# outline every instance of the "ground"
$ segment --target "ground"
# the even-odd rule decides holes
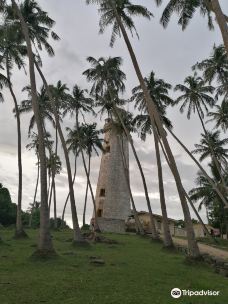
[[[222,247],[220,244],[216,245],[212,241],[210,245],[202,243],[207,241],[205,239],[201,239],[199,244],[199,248],[201,253],[206,253],[212,256],[214,256],[228,261],[228,251],[226,246],[223,247],[223,249],[220,248]],[[187,246],[187,240],[182,238],[173,238],[175,244],[182,246]],[[221,241],[222,240],[219,240],[219,244]]]
[[[42,262],[29,259],[35,248],[38,231],[28,231],[30,238],[26,240],[13,240],[13,231],[0,230],[5,244],[0,244],[0,304],[35,304],[39,303],[56,304],[88,304],[92,303],[99,304],[112,304],[117,303],[130,304],[147,304],[151,303],[168,304],[176,303],[187,304],[222,304],[227,303],[228,295],[228,279],[214,273],[210,267],[202,264],[188,265],[184,263],[184,256],[178,253],[172,253],[164,251],[161,244],[152,242],[148,239],[132,235],[108,235],[108,237],[116,240],[120,243],[115,245],[105,244],[98,244],[92,245],[88,248],[78,248],[71,245],[70,239],[72,235],[72,231],[57,232],[53,233],[54,245],[59,256],[53,260]],[[220,291],[220,296],[216,297],[183,297],[179,299],[171,299],[170,292],[173,287],[194,290],[211,290]],[[101,257],[105,262],[104,266],[91,265],[91,256]]]

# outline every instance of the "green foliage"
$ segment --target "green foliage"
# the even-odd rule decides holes
[[[0,290],[0,303],[9,304],[42,303],[51,304],[55,303],[78,304],[92,303],[107,304],[117,304],[121,303],[128,304],[147,304],[151,303],[158,304],[185,304],[190,302],[194,304],[215,304],[226,303],[228,298],[227,279],[213,272],[213,268],[200,264],[189,266],[183,263],[184,259],[183,255],[162,250],[162,244],[152,242],[148,239],[129,235],[107,235],[120,243],[116,245],[96,244],[88,248],[72,247],[71,242],[67,242],[72,236],[72,231],[52,232],[54,245],[60,258],[42,262],[29,261],[28,257],[34,252],[38,231],[28,230],[29,239],[18,241],[12,240],[13,231],[4,232],[3,239],[8,246],[1,246],[1,255],[6,257],[0,259],[1,279]],[[194,297],[190,298],[184,297],[177,300],[170,297],[170,290],[175,287],[196,290],[208,289],[221,291],[219,297]],[[90,256],[99,257],[105,261],[105,266],[96,266],[91,264]]]
[[[14,204],[12,203],[10,194],[8,189],[2,186],[4,185],[0,184],[0,224],[2,224],[4,226],[9,226],[13,224],[15,224],[16,218],[16,204]]]

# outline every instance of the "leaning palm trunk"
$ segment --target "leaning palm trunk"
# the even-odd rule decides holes
[[[114,10],[117,22],[123,36],[133,63],[135,70],[137,76],[144,94],[147,105],[148,112],[150,116],[151,121],[153,128],[158,128],[158,132],[164,144],[165,149],[168,156],[176,184],[182,207],[184,215],[187,233],[188,247],[189,251],[189,255],[196,258],[200,256],[199,249],[195,237],[193,226],[189,209],[187,203],[185,195],[183,191],[182,183],[180,177],[176,164],[174,157],[171,150],[166,136],[167,136],[163,127],[159,114],[147,88],[145,83],[134,52],[129,39],[127,33],[120,17],[114,5],[113,6],[113,10]]]
[[[87,225],[86,224],[86,215],[87,201],[88,197],[89,183],[87,178],[86,192],[85,195],[85,199],[83,213],[83,226]],[[88,176],[90,177],[91,161],[91,155],[89,155],[88,166]]]
[[[123,166],[124,174],[126,181],[132,204],[133,213],[135,221],[136,231],[138,233],[141,235],[145,235],[145,233],[141,223],[139,219],[135,204],[131,188],[129,176],[129,170],[127,164],[125,154],[124,156],[123,142],[120,138],[120,136],[118,136],[118,143],[120,147],[121,153],[121,157]]]
[[[120,123],[123,128],[128,141],[130,143],[135,159],[139,169],[143,184],[145,195],[146,200],[149,213],[151,229],[151,234],[153,239],[159,239],[159,237],[156,229],[154,217],[151,206],[148,190],[144,173],[140,162],[136,151],[134,145],[132,138],[128,130],[125,125],[123,120],[120,115],[118,109],[115,104],[113,104],[114,112],[114,113],[117,117]]]
[[[38,252],[42,254],[52,254],[54,251],[51,237],[49,227],[49,216],[47,192],[47,171],[45,150],[45,146],[43,125],[38,102],[37,97],[36,83],[34,67],[34,58],[30,39],[28,26],[25,21],[21,12],[15,0],[11,0],[14,9],[19,18],[23,34],[26,42],[29,61],[29,69],[32,98],[32,105],[36,121],[39,139],[39,147],[40,167],[41,189],[41,196],[40,219],[40,230],[39,237]]]
[[[14,104],[17,123],[17,128],[18,148],[18,199],[17,210],[16,225],[15,238],[19,238],[27,236],[23,229],[22,222],[21,213],[22,215],[22,162],[21,141],[21,128],[20,115],[19,111],[16,97],[14,93],[11,81],[10,73],[9,68],[9,59],[7,54],[6,65],[6,67],[8,83],[10,92],[13,99]]]
[[[95,218],[94,228],[96,232],[100,232],[100,229],[98,223],[97,217],[96,206],[95,199],[92,187],[90,180],[90,175],[89,177],[88,171],[86,165],[84,154],[83,150],[80,147],[80,150],[83,162],[84,169],[86,174],[87,180],[89,187],[92,199],[92,201],[94,209],[94,220]]]
[[[228,55],[228,22],[226,18],[228,18],[223,14],[219,1],[217,0],[211,0],[211,6],[214,13],[220,29],[223,39],[225,47],[227,52],[227,57]]]
[[[35,206],[37,193],[39,181],[40,171],[39,156],[37,153],[37,159],[38,161],[37,166],[38,164],[37,171],[37,179],[36,183],[34,196],[33,201],[32,208],[29,220],[29,225],[30,229],[32,227],[32,223],[33,213]]]
[[[35,65],[40,76],[42,80],[48,95],[49,99],[51,103],[56,125],[58,130],[59,137],[61,142],[64,153],[66,164],[68,177],[68,181],[70,197],[71,207],[72,217],[74,236],[74,242],[76,242],[80,243],[85,241],[81,233],[81,231],[79,225],[76,207],[75,200],[73,185],[71,169],[70,161],[66,144],[64,137],[59,120],[59,118],[51,92],[46,80],[39,66],[35,60]]]
[[[228,203],[226,199],[219,189],[218,187],[210,177],[201,165],[197,160],[187,148],[180,140],[171,130],[167,128],[168,131],[173,137],[180,145],[190,157],[196,164],[199,168],[210,184],[214,189],[222,201],[224,205],[228,207]]]
[[[167,213],[165,198],[163,180],[163,176],[161,160],[159,147],[159,143],[157,137],[157,135],[154,131],[154,137],[156,156],[157,162],[158,178],[159,186],[160,200],[162,215],[163,232],[164,236],[164,246],[167,247],[172,247],[174,246],[173,243],[169,227],[169,222],[168,218]]]
[[[62,216],[62,225],[63,225],[65,214],[66,207],[69,200],[70,194],[71,193],[68,193],[64,206]],[[74,185],[76,177],[77,169],[77,153],[76,151],[75,158],[74,172],[73,181],[73,185]]]

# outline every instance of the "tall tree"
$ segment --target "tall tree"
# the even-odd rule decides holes
[[[29,60],[29,69],[30,81],[32,96],[33,109],[37,126],[39,138],[39,150],[40,164],[41,186],[41,198],[40,221],[40,228],[38,250],[37,254],[46,255],[52,255],[54,251],[49,229],[49,217],[47,191],[47,181],[46,158],[44,138],[43,123],[39,107],[37,96],[36,84],[36,80],[34,66],[34,58],[30,34],[31,32],[28,21],[24,17],[20,9],[15,0],[11,0],[13,10],[15,11],[15,15],[18,17],[23,35],[24,36],[27,48],[27,53]]]
[[[17,212],[15,238],[22,238],[27,236],[22,226],[22,217],[21,219],[22,211],[22,180],[23,176],[22,167],[21,129],[20,115],[16,95],[14,91],[12,82],[11,77],[12,71],[14,64],[20,69],[24,66],[24,58],[27,53],[26,47],[24,46],[24,42],[21,35],[14,26],[3,24],[0,28],[0,54],[4,63],[7,76],[8,85],[11,96],[13,100],[14,105],[14,109],[17,123],[17,135],[18,163],[18,189]]]
[[[140,130],[141,139],[145,141],[147,133],[148,134],[154,133],[154,139],[156,155],[157,163],[158,180],[159,184],[160,201],[162,213],[162,219],[164,239],[164,247],[173,247],[173,243],[169,227],[169,222],[167,213],[165,197],[164,188],[162,167],[159,144],[158,136],[156,132],[153,132],[153,128],[151,124],[150,118],[147,111],[146,103],[143,92],[139,85],[132,90],[133,95],[132,96],[131,101],[135,101],[135,108],[138,108],[139,111],[144,114],[137,115],[134,120],[134,124],[136,124],[137,129]],[[164,123],[165,123],[168,128],[172,128],[172,125],[168,118],[165,116],[166,112],[166,107],[174,102],[169,96],[169,90],[171,89],[171,85],[165,82],[164,80],[155,78],[154,72],[151,72],[149,77],[145,78],[145,82],[152,98],[156,101],[156,105]]]
[[[189,255],[195,258],[199,257],[200,254],[198,246],[196,242],[189,209],[187,203],[180,176],[177,168],[176,163],[168,142],[166,133],[163,127],[161,119],[154,102],[150,95],[145,83],[144,79],[135,54],[127,33],[127,29],[132,33],[136,30],[132,16],[141,16],[150,19],[152,15],[146,8],[140,5],[135,5],[127,0],[120,0],[116,1],[112,0],[87,0],[87,4],[94,3],[99,4],[99,12],[101,13],[100,26],[100,31],[103,33],[107,26],[112,26],[112,31],[111,46],[115,41],[116,36],[120,36],[122,34],[131,58],[135,71],[144,94],[148,110],[154,129],[158,128],[159,133],[169,160],[169,165],[175,179],[184,215],[187,229],[187,236],[189,248]]]
[[[221,104],[222,105],[215,105],[214,107],[215,111],[212,112],[212,111],[208,113],[208,117],[213,117],[208,121],[214,122],[215,124],[215,128],[219,128],[219,127],[223,130],[224,134],[227,130],[228,128],[228,102],[224,99]]]
[[[174,12],[179,15],[178,24],[182,27],[183,31],[187,26],[197,10],[198,9],[202,15],[208,17],[208,23],[209,29],[213,29],[213,23],[211,13],[215,15],[217,23],[218,23],[223,39],[227,54],[228,56],[228,18],[223,12],[219,0],[169,0],[169,1],[164,10],[161,18],[161,22],[164,27],[168,27],[167,26],[170,20],[171,16]],[[155,0],[158,5],[162,3],[162,0]]]
[[[210,84],[215,80],[219,86],[218,85],[217,92],[216,98],[217,96],[217,99],[219,95],[223,95],[224,97],[228,97],[228,59],[227,54],[223,45],[219,45],[217,48],[214,44],[212,52],[209,58],[203,60],[203,61],[199,62],[193,66],[193,70],[197,70],[197,69],[203,72],[203,76],[204,80]]]

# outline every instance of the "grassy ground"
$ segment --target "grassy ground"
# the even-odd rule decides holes
[[[92,245],[88,248],[74,248],[69,241],[71,231],[57,232],[53,233],[54,245],[59,255],[56,259],[43,262],[33,261],[29,258],[35,249],[37,231],[27,231],[31,239],[25,240],[12,240],[13,231],[1,231],[5,244],[0,244],[0,304],[34,304],[39,303],[58,304],[62,303],[67,304],[112,304],[117,303],[130,304],[147,304],[151,303],[168,304],[176,303],[191,304],[222,304],[227,303],[228,295],[228,279],[214,273],[209,267],[199,264],[191,266],[184,264],[184,256],[174,253],[168,253],[162,250],[162,245],[158,243],[152,243],[150,240],[131,235],[108,235],[113,239],[118,240],[121,244],[114,245],[100,244]],[[175,287],[182,289],[201,290],[211,289],[220,291],[220,297],[185,297],[178,299],[171,299],[170,290]],[[105,260],[105,266],[95,266],[90,263],[90,256],[98,256]]]

